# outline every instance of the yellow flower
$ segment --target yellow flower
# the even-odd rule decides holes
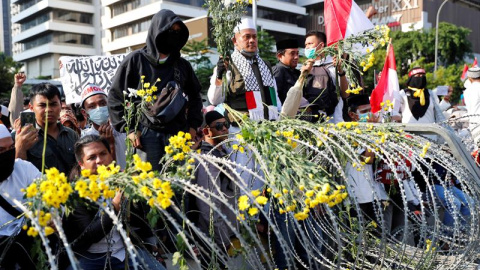
[[[379,227],[378,226],[376,222],[375,221],[371,221],[370,225],[374,227],[375,228]]]
[[[243,153],[245,152],[243,151],[245,151],[243,146],[240,146],[239,149],[240,152]]]
[[[32,237],[36,237],[38,235],[38,231],[35,229],[36,228],[30,227],[27,232],[27,235]]]
[[[283,194],[288,194],[288,190],[284,188],[283,191],[282,189]]]
[[[38,184],[32,183],[28,188],[27,186],[26,194],[27,198],[30,198],[36,196],[38,192],[37,185]]]
[[[149,88],[150,87],[150,83],[148,82],[146,83],[144,83],[143,87],[145,88]]]
[[[232,149],[236,151],[237,149],[238,151],[239,146],[237,144],[233,144],[235,145],[232,145]]]
[[[313,190],[309,190],[306,192],[306,196],[308,197],[312,197],[314,195],[314,191]]]
[[[238,204],[239,210],[243,211],[247,209],[250,205],[249,202],[249,198],[245,195],[241,195],[243,196],[240,196],[238,200]]]
[[[259,196],[256,198],[256,202],[261,205],[265,205],[268,201],[269,200],[265,197],[263,196]]]
[[[52,227],[48,226],[46,226],[45,229],[45,235],[48,236],[54,233],[55,231]]]
[[[148,198],[149,197],[153,196],[152,195],[152,191],[146,186],[142,186],[140,190],[143,196]]]
[[[307,214],[303,212],[299,212],[295,214],[294,213],[294,218],[300,221],[304,220],[308,218],[308,214]]]
[[[254,190],[252,191],[251,192],[254,197],[256,197],[262,193],[258,190]]]
[[[152,96],[147,96],[145,99],[146,102],[151,102],[152,100]]]
[[[245,220],[245,218],[244,214],[239,214],[239,216],[237,216],[237,220]]]
[[[251,216],[253,216],[257,214],[258,214],[259,210],[257,209],[259,208],[253,207],[248,210],[248,214]]]
[[[164,209],[168,208],[171,204],[171,203],[170,199],[165,198],[161,200],[160,205],[163,209]]]
[[[90,169],[85,169],[81,171],[82,176],[85,177],[89,177],[91,173]]]

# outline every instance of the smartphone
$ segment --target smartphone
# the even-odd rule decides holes
[[[28,124],[31,124],[34,128],[35,126],[36,121],[35,120],[35,116],[34,112],[29,112],[23,111],[25,112],[21,112],[20,115],[21,125],[22,127]]]

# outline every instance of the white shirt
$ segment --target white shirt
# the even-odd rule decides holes
[[[117,164],[123,169],[125,169],[126,165],[126,134],[124,133],[117,132],[116,130],[112,128],[113,129],[113,133],[115,144],[116,164]],[[81,137],[83,137],[87,135],[99,135],[99,131],[95,129],[93,125],[89,128],[81,131]]]
[[[16,159],[13,172],[7,179],[0,183],[0,187],[1,195],[15,208],[13,201],[15,199],[21,202],[26,202],[23,198],[24,194],[20,189],[26,189],[33,181],[33,180],[42,177],[41,173],[34,165],[27,161],[20,159]],[[7,236],[16,235],[20,230],[20,225],[22,224],[23,218],[17,219],[0,207],[0,235]],[[14,221],[6,225],[2,225],[12,220]]]
[[[366,164],[363,168],[363,170],[358,171],[359,165],[355,167],[352,166],[351,162],[348,162],[346,167],[347,185],[347,189],[349,193],[353,195],[360,204],[373,202],[375,200],[390,200],[384,188],[383,184],[379,182],[374,180],[373,175],[373,168],[371,164]],[[362,154],[366,149],[360,147],[356,150],[358,154]]]
[[[347,189],[349,193],[353,195],[360,204],[373,202],[375,200],[388,200],[389,198],[382,184],[382,183],[373,180],[373,169],[371,164],[366,164],[363,170],[359,171],[357,170],[358,166],[354,167],[348,162],[346,169],[347,181],[348,185]]]
[[[469,84],[467,89],[464,92],[464,99],[467,110],[468,115],[480,114],[480,82],[474,82]],[[469,120],[469,128],[472,134],[472,136],[476,142],[480,139],[480,116],[472,116],[468,118]]]

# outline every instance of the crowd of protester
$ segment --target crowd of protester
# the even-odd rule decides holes
[[[7,270],[15,266],[29,270],[35,266],[27,251],[33,244],[21,229],[22,219],[15,219],[19,210],[12,206],[12,199],[24,200],[20,190],[39,177],[43,168],[55,168],[69,176],[73,182],[81,169],[89,169],[94,173],[98,165],[106,165],[114,161],[122,167],[126,167],[125,140],[130,140],[142,159],[151,163],[154,170],[160,170],[168,139],[179,131],[189,132],[201,153],[232,160],[252,170],[257,166],[248,151],[231,153],[228,145],[222,143],[229,135],[240,131],[237,119],[223,108],[224,103],[255,121],[279,119],[279,113],[289,90],[299,78],[300,71],[309,73],[303,90],[302,109],[308,109],[308,115],[301,118],[311,122],[328,121],[335,123],[346,121],[382,122],[382,115],[372,114],[368,94],[347,94],[349,82],[339,64],[341,60],[318,54],[327,44],[326,34],[311,30],[305,37],[305,56],[309,59],[298,69],[300,43],[296,40],[279,40],[276,45],[278,62],[273,66],[258,55],[257,28],[250,19],[243,19],[233,34],[234,49],[230,59],[219,59],[207,94],[211,109],[204,115],[199,83],[191,64],[179,54],[189,37],[188,29],[178,16],[169,10],[162,10],[153,17],[145,47],[129,54],[119,67],[108,93],[96,85],[87,85],[81,94],[81,104],[66,104],[58,88],[48,83],[34,85],[26,99],[21,89],[26,77],[24,73],[16,73],[9,106],[1,109],[0,141],[1,191],[8,194],[9,198],[0,198],[0,223],[9,225],[0,227],[1,251],[7,253],[0,265]],[[369,219],[376,221],[389,234],[405,225],[404,202],[413,215],[422,215],[420,204],[424,199],[425,183],[416,185],[405,170],[409,170],[415,175],[415,168],[408,162],[395,173],[401,178],[396,179],[391,168],[382,162],[375,162],[377,157],[367,149],[359,147],[356,152],[366,164],[366,173],[357,171],[349,162],[346,168],[349,193],[356,198],[364,215]],[[64,221],[64,229],[82,269],[122,269],[131,263],[125,261],[125,249],[111,219],[91,203],[86,202],[75,209]],[[426,71],[421,68],[413,68],[409,73],[406,87],[394,95],[392,120],[403,123],[435,123],[452,115],[450,93],[440,101],[434,92],[426,88]],[[175,112],[172,118],[164,114],[165,105],[161,96],[139,118],[129,122],[125,117],[125,91],[130,88],[137,89],[141,83],[141,74],[152,80],[161,79],[156,88],[180,91],[183,100],[170,101],[169,110]],[[443,223],[453,227],[455,215],[460,215],[463,223],[470,217],[469,201],[450,172],[438,166],[437,172],[441,179],[450,179],[448,187],[434,180],[436,198],[444,207]],[[129,220],[137,230],[135,242],[146,267],[163,269],[151,229],[144,228],[147,205],[140,204],[133,208],[137,218]],[[194,221],[202,231],[208,235],[212,223],[215,243],[226,250],[231,246],[233,234],[223,217],[211,215],[209,204],[198,200],[195,207],[199,213]],[[195,180],[199,186],[223,195],[234,205],[238,197],[234,184],[216,166],[198,167],[195,173]],[[469,115],[480,113],[480,68],[474,67],[468,71],[468,81],[464,96],[466,111]],[[281,233],[291,239],[290,244],[295,245],[295,235],[292,215],[274,212]],[[263,184],[251,175],[239,170],[243,191],[262,189]],[[282,248],[275,242],[275,263],[280,270],[287,267]],[[109,202],[117,213],[126,202],[119,191]],[[470,131],[476,143],[480,138],[476,118],[471,118]],[[314,220],[307,220],[300,225],[307,231],[312,230],[322,233]],[[406,200],[399,194],[391,194],[392,186],[398,186],[401,180],[405,189]],[[24,125],[21,120],[23,112],[33,112],[35,121]],[[233,225],[236,221],[236,214],[225,208],[224,213]],[[377,200],[384,205],[381,220],[374,207]],[[6,250],[9,236],[15,236],[14,244]],[[260,224],[257,228],[261,233],[269,230]],[[315,243],[320,251],[322,243]]]

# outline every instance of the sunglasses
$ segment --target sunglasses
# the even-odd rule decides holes
[[[224,122],[217,122],[214,127],[209,126],[209,128],[214,128],[219,131],[223,130],[223,126],[224,127],[227,129],[229,129],[230,125],[230,123],[226,121]]]

